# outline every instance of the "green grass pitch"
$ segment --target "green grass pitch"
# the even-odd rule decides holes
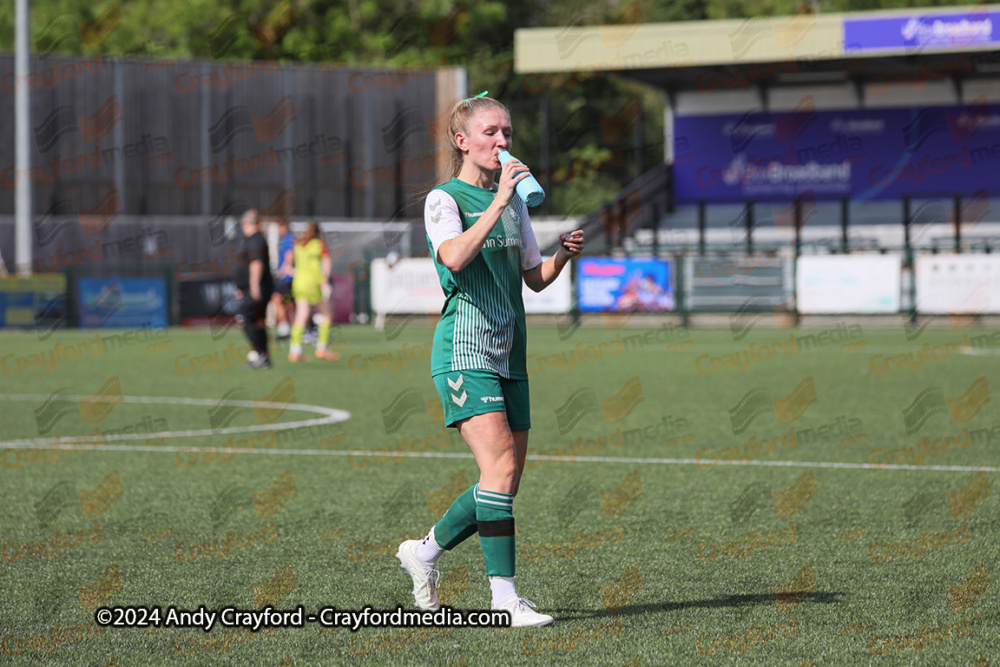
[[[399,540],[424,534],[457,492],[476,480],[478,470],[457,434],[444,431],[429,371],[430,327],[416,321],[379,332],[365,326],[337,330],[341,361],[290,364],[279,347],[273,371],[249,373],[235,356],[244,342],[237,328],[214,341],[210,330],[171,330],[114,339],[115,330],[0,333],[0,636],[3,658],[16,664],[509,665],[996,665],[1000,660],[999,422],[997,358],[984,329],[875,330],[834,323],[821,328],[728,330],[642,327],[529,325],[531,457],[516,502],[519,592],[558,620],[544,629],[328,629],[317,625],[252,633],[232,630],[98,628],[93,622],[96,606],[260,607],[412,608],[411,584],[393,556]],[[477,538],[441,558],[441,600],[457,609],[488,609],[490,597]],[[285,430],[282,425],[337,414],[350,413],[348,420]]]

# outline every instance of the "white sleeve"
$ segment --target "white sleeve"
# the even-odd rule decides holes
[[[540,252],[530,221],[527,205],[522,202],[521,221],[522,251],[522,270],[526,270],[534,268],[542,263],[542,259]]]
[[[425,201],[424,218],[426,232],[431,242],[434,253],[435,260],[440,263],[438,252],[440,245],[446,241],[459,236],[463,233],[463,228],[458,207],[453,197],[441,190],[431,190]]]

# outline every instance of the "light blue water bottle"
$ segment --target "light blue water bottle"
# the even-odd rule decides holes
[[[545,195],[544,191],[536,179],[529,172],[528,176],[519,181],[515,187],[516,192],[529,207],[535,207],[541,204],[545,200]],[[516,159],[508,151],[500,150],[497,156],[502,165],[512,159]]]

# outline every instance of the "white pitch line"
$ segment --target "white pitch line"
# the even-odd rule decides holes
[[[241,450],[232,448],[206,447],[103,445],[86,445],[77,444],[56,444],[49,447],[55,449],[74,449],[78,451],[131,451],[155,453],[160,452],[199,452],[230,453],[235,455],[252,454],[322,456],[365,456],[394,458],[442,458],[475,459],[471,453],[420,452],[390,453],[384,451],[352,450],[310,450],[262,449]],[[861,463],[778,461],[717,461],[715,465],[749,465],[769,467],[793,467],[814,468],[909,470],[967,472],[1000,472],[1000,468],[983,466],[934,466],[871,464]],[[606,463],[692,464],[707,468],[698,459],[636,458],[614,457],[564,457],[529,455],[527,460],[569,463],[581,462]],[[1,442],[0,447],[23,448],[28,446]]]
[[[219,452],[237,454],[305,455],[310,456],[366,456],[396,458],[446,458],[475,459],[471,453],[419,452],[397,452],[358,450],[313,450],[258,449],[242,450],[231,448],[209,447],[149,446],[88,444],[85,449],[80,441],[65,443],[66,437],[15,440],[0,443],[1,448],[33,448],[41,446],[51,449],[106,451],[171,452]],[[609,463],[695,465],[706,468],[722,465],[747,465],[769,467],[810,467],[844,469],[914,470],[960,472],[1000,472],[1000,468],[984,466],[933,466],[832,462],[766,461],[717,461],[708,467],[697,459],[602,457],[576,457],[529,455],[527,460],[569,463],[582,462]],[[270,403],[259,401],[226,400],[226,404],[235,406],[298,409],[328,415],[318,419],[269,425],[259,425],[212,430],[208,429],[186,431],[133,434],[117,434],[102,436],[102,440],[129,440],[171,437],[189,437],[266,430],[284,430],[304,426],[334,423],[348,419],[350,412],[305,404]],[[206,405],[215,406],[223,402],[212,399],[203,399],[168,397],[121,397],[122,402],[135,403]],[[52,396],[29,394],[0,395],[0,400],[49,400]],[[94,397],[66,395],[62,400],[80,400]],[[89,436],[72,436],[77,440]]]
[[[82,399],[100,402],[120,401],[126,403],[155,404],[206,405],[210,406],[229,405],[240,407],[297,410],[325,415],[314,419],[274,424],[262,424],[216,429],[202,429],[182,431],[165,431],[152,433],[100,435],[102,441],[121,441],[143,439],[212,436],[263,431],[277,431],[335,423],[349,419],[351,415],[346,411],[301,403],[279,403],[260,401],[224,400],[171,397],[99,397],[70,395],[0,394],[0,400],[29,401],[45,400],[78,401]],[[0,443],[0,447],[17,448],[43,447],[69,449],[81,446],[82,440],[95,436],[86,435],[22,439]],[[87,445],[94,449],[107,448],[103,445]]]

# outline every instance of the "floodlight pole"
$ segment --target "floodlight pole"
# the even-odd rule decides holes
[[[16,8],[15,107],[15,251],[16,273],[24,278],[31,274],[32,254],[31,203],[31,185],[28,177],[29,159],[29,88],[26,82],[28,77],[30,45],[29,38],[29,0],[16,0]]]

